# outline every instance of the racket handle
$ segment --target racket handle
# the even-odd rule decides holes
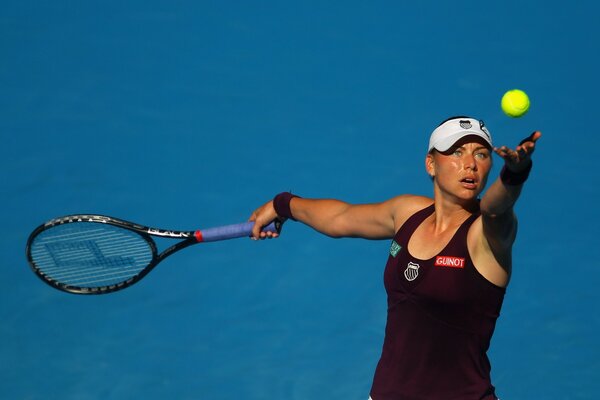
[[[252,221],[238,224],[228,225],[198,230],[194,234],[198,242],[209,242],[218,241],[251,236],[255,222]],[[278,220],[275,220],[268,225],[263,227],[262,231],[267,232],[280,233],[282,223]]]

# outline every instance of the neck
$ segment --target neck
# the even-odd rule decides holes
[[[435,208],[434,221],[432,221],[435,225],[434,230],[440,232],[450,228],[453,228],[461,224],[471,215],[479,211],[479,203],[478,199],[459,199],[454,197],[450,198],[435,190],[434,197]]]

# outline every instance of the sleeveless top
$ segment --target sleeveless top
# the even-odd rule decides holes
[[[496,399],[495,390],[491,383],[490,374],[491,367],[486,353],[502,306],[505,290],[489,282],[475,269],[467,248],[467,231],[480,213],[473,214],[462,224],[446,246],[439,254],[428,260],[417,259],[408,252],[408,243],[413,233],[422,222],[434,212],[434,204],[411,216],[397,232],[392,243],[384,274],[384,282],[388,299],[388,311],[382,355],[376,369],[371,392],[372,400],[487,400]]]

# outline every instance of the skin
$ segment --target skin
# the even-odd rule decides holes
[[[408,244],[408,250],[415,258],[428,259],[436,255],[445,247],[462,223],[479,208],[482,213],[470,227],[467,236],[467,246],[475,267],[487,280],[500,287],[506,287],[509,283],[512,265],[512,246],[516,238],[517,220],[513,208],[521,193],[522,185],[514,186],[505,185],[498,177],[486,191],[478,205],[478,199],[485,187],[492,164],[492,152],[479,138],[469,136],[458,142],[450,149],[442,154],[436,150],[426,155],[425,162],[426,171],[433,179],[433,198],[411,195],[401,195],[380,203],[352,205],[338,200],[293,198],[290,204],[293,218],[330,237],[355,237],[369,239],[391,239],[408,218],[416,212],[434,203],[435,211],[415,231]],[[514,149],[503,146],[492,150],[502,159],[509,170],[517,173],[525,170],[531,164],[531,157],[542,133],[536,131]],[[253,239],[276,238],[277,234],[261,232],[260,228],[278,217],[271,200],[254,211],[248,220],[256,222],[252,235]]]

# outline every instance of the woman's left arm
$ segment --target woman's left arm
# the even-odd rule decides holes
[[[520,195],[523,185],[527,178],[532,166],[531,156],[541,135],[540,131],[536,131],[521,142],[514,150],[504,146],[493,150],[503,159],[505,163],[499,177],[489,188],[481,200],[480,207],[482,216],[483,230],[486,239],[494,253],[510,250],[515,239],[517,223],[513,208]]]

